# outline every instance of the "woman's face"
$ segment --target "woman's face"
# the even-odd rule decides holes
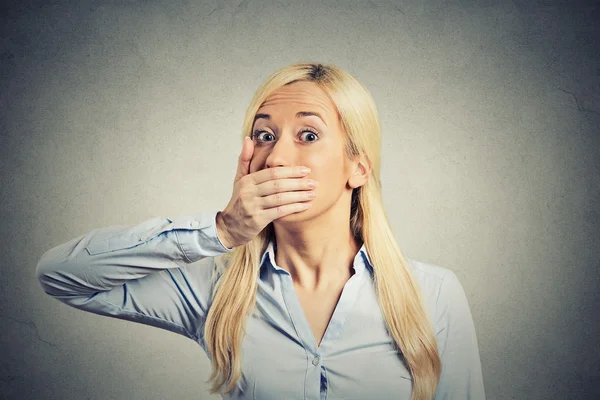
[[[304,212],[288,215],[285,219],[295,219],[318,215],[339,203],[343,194],[351,195],[352,188],[347,186],[352,164],[347,160],[344,150],[343,133],[336,108],[325,92],[312,82],[300,81],[280,88],[269,96],[257,111],[252,131],[254,146],[254,151],[250,164],[250,174],[263,169],[284,166],[306,166],[312,169],[308,177],[320,183],[315,190],[316,198],[312,200],[313,206]],[[316,113],[320,116],[298,114],[302,112]]]

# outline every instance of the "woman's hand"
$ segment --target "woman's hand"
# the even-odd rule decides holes
[[[217,214],[217,233],[222,243],[229,248],[240,246],[250,241],[275,219],[308,209],[314,197],[314,189],[308,185],[312,182],[315,188],[319,183],[304,177],[311,171],[302,172],[302,167],[277,167],[264,169],[249,175],[249,167],[254,148],[254,143],[250,138],[246,138],[238,162],[238,168],[234,181],[232,197],[225,209]]]

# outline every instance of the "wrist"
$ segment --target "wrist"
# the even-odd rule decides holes
[[[218,238],[225,247],[231,249],[234,247],[231,240],[229,235],[225,224],[223,218],[222,211],[218,211],[216,218],[216,229]]]

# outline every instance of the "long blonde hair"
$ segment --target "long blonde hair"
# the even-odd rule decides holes
[[[374,268],[374,281],[379,304],[388,330],[394,340],[395,348],[406,364],[412,376],[412,400],[431,399],[435,394],[441,370],[441,363],[431,322],[425,310],[420,291],[396,242],[384,209],[380,179],[380,161],[381,131],[378,113],[370,93],[358,80],[337,66],[312,63],[294,63],[275,72],[259,87],[246,112],[242,127],[242,140],[251,133],[255,114],[269,95],[282,86],[298,81],[314,82],[329,95],[339,112],[344,133],[346,155],[351,159],[363,154],[371,164],[372,172],[364,185],[354,189],[352,195],[350,224],[353,235],[360,243],[364,243]],[[212,384],[211,393],[218,393],[226,385],[224,393],[229,393],[241,376],[241,349],[246,317],[253,311],[256,302],[257,278],[261,257],[273,235],[272,222],[251,241],[220,257],[221,271],[204,328],[204,337],[212,364],[212,372],[208,382]]]

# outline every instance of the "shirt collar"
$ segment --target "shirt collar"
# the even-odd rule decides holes
[[[353,267],[356,274],[361,274],[366,268],[372,275],[374,269],[364,243],[363,243],[356,255],[353,262]],[[278,266],[275,261],[275,254],[277,247],[275,240],[270,239],[266,249],[262,256],[259,270],[266,268],[271,268],[277,271],[285,271],[284,269]]]

